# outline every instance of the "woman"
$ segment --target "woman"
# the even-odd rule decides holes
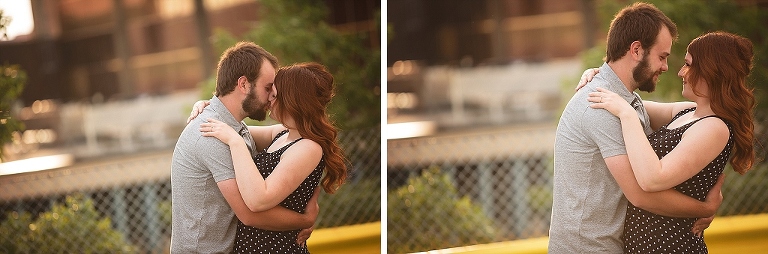
[[[317,186],[324,171],[326,176],[322,179],[322,188],[329,193],[333,193],[345,181],[347,170],[342,151],[336,141],[337,131],[325,111],[333,96],[333,77],[322,65],[315,63],[302,63],[281,68],[276,75],[274,83],[270,117],[282,123],[270,126],[249,126],[249,130],[260,153],[252,158],[243,138],[225,123],[212,119],[201,125],[202,136],[215,137],[230,146],[238,187],[247,206],[254,212],[266,210],[277,205],[302,213]],[[234,252],[241,253],[308,253],[306,244],[298,244],[296,240],[299,230],[278,232],[259,229],[238,223]],[[197,104],[193,112],[198,112],[201,105]]]
[[[734,170],[743,174],[751,168],[755,158],[753,147],[753,110],[755,103],[751,88],[747,87],[746,79],[752,69],[753,46],[749,40],[740,36],[724,32],[714,32],[702,35],[690,42],[685,58],[685,63],[678,73],[683,81],[682,95],[692,102],[660,103],[645,101],[644,105],[650,117],[654,132],[646,137],[634,109],[623,99],[614,93],[600,88],[588,96],[592,108],[604,108],[620,119],[630,164],[640,186],[646,191],[657,191],[673,188],[686,195],[702,200],[715,183],[729,160]],[[696,218],[674,218],[657,215],[629,204],[626,217],[623,237],[626,253],[656,253],[661,252],[706,253],[707,249],[702,236],[691,231]]]

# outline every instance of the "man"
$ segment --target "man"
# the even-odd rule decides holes
[[[311,228],[318,213],[317,197],[320,193],[316,191],[308,206],[305,214],[300,214],[279,206],[267,211],[256,213],[250,211],[245,204],[236,184],[234,168],[230,154],[229,146],[212,137],[202,137],[199,126],[206,119],[213,118],[227,123],[242,135],[252,153],[257,152],[253,140],[246,126],[242,121],[246,116],[256,120],[265,120],[270,98],[274,96],[273,84],[278,63],[274,56],[259,46],[246,42],[241,42],[224,52],[218,65],[215,95],[210,101],[210,105],[197,117],[187,124],[176,145],[173,156],[171,170],[172,202],[172,230],[171,253],[229,253],[233,248],[238,219],[247,225],[269,230],[279,231]],[[306,237],[311,230],[305,230],[302,234]]]
[[[592,81],[574,95],[565,108],[557,128],[555,143],[555,161],[552,218],[550,229],[549,253],[623,253],[623,244],[621,239],[628,200],[638,207],[662,215],[674,217],[709,217],[714,215],[722,200],[720,193],[721,180],[708,195],[704,203],[673,190],[649,193],[642,190],[637,183],[626,152],[619,119],[606,110],[589,108],[588,94],[600,87],[610,90],[620,95],[635,108],[647,134],[651,132],[648,115],[644,108],[641,100],[635,90],[650,92],[654,90],[660,74],[668,70],[667,58],[670,54],[671,46],[677,35],[677,29],[674,23],[652,4],[636,3],[621,10],[611,23],[608,34],[606,61]]]

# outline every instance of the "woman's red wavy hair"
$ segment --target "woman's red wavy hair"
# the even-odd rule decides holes
[[[341,147],[337,144],[337,137],[338,131],[327,114],[327,107],[334,95],[334,78],[323,65],[316,63],[300,63],[280,68],[275,76],[275,85],[278,91],[274,106],[279,118],[283,119],[287,114],[295,120],[296,128],[303,138],[309,139],[319,144],[322,148],[325,161],[325,175],[320,183],[327,193],[333,193],[345,182],[347,175],[347,168]]]
[[[692,84],[701,84],[700,81],[706,81],[709,91],[709,95],[702,95],[693,87],[694,93],[700,96],[709,96],[712,110],[727,123],[732,127],[734,146],[730,162],[736,172],[744,174],[751,168],[755,160],[754,141],[754,120],[753,112],[756,103],[752,88],[747,86],[747,80],[753,65],[753,45],[751,41],[741,36],[725,32],[711,32],[700,36],[692,41],[688,46],[688,53],[692,56],[693,61],[687,74]]]

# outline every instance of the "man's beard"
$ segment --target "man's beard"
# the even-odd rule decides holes
[[[638,83],[638,90],[646,92],[651,92],[655,91],[656,84],[653,78],[658,72],[651,71],[648,61],[648,54],[646,54],[638,65],[632,71],[633,75],[633,79]]]
[[[245,112],[249,118],[259,121],[262,121],[266,119],[268,103],[260,103],[257,94],[255,93],[255,89],[251,89],[242,103],[242,107]]]

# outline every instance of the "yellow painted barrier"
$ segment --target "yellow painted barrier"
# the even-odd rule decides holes
[[[723,217],[717,217],[705,232],[705,240],[710,254],[727,253],[768,253],[768,214],[759,214],[755,215],[747,215]],[[425,252],[430,254],[457,253],[465,254],[496,253],[521,254],[547,254],[548,237],[541,237],[528,239],[494,243],[459,247]]]
[[[534,254],[541,253],[546,254],[547,252],[548,237],[541,237],[539,238],[534,238],[519,240],[493,243],[467,246],[423,252],[429,254],[452,254],[456,253],[467,254],[502,254],[500,253]]]
[[[727,217],[716,217],[709,229],[705,230],[705,241],[711,254],[726,253],[768,253],[768,214],[758,214],[756,215],[747,215]]]
[[[381,253],[381,222],[370,223],[330,228],[319,229],[314,231],[307,243],[309,251],[314,254],[332,253],[335,254],[354,254]]]

